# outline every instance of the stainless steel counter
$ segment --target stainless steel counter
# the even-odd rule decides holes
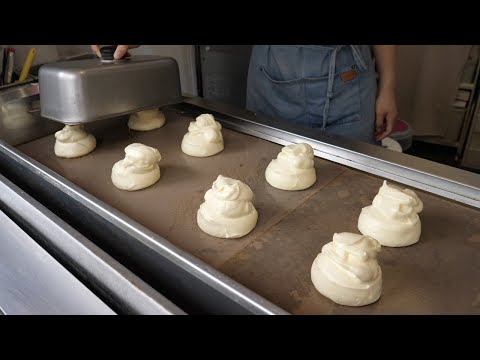
[[[62,128],[62,124],[37,116],[40,102],[38,83],[29,83],[24,85],[13,84],[7,89],[0,91],[0,139],[12,145],[17,145],[54,133]]]
[[[111,309],[63,267],[1,211],[0,214],[0,307],[5,314],[12,315],[39,314],[43,315],[62,314],[86,314],[109,315],[115,314]]]
[[[53,139],[47,136],[14,149],[6,144],[0,145],[0,170],[77,229],[90,238],[101,248],[175,303],[190,313],[244,313],[267,314],[310,313],[478,313],[479,306],[477,285],[471,279],[480,277],[478,237],[479,232],[480,176],[374,146],[355,143],[318,132],[295,128],[282,122],[253,116],[247,112],[195,99],[167,111],[167,124],[163,128],[147,133],[128,132],[124,117],[97,124],[92,130],[99,141],[97,150],[85,157],[74,161],[59,159],[52,155]],[[384,177],[416,189],[426,206],[421,216],[425,228],[419,244],[403,249],[383,249],[379,259],[385,274],[384,293],[380,301],[372,306],[354,309],[335,305],[316,293],[309,279],[309,267],[323,244],[331,240],[333,232],[354,231],[360,208],[371,202]],[[192,215],[202,200],[202,196],[219,173],[236,177],[252,185],[260,215],[259,224],[252,234],[238,241],[213,239],[196,228]],[[307,142],[315,149],[319,182],[314,187],[304,192],[288,193],[275,190],[263,181],[262,175],[265,167],[283,145],[300,141]],[[112,164],[123,157],[123,147],[133,141],[139,141],[159,148],[162,155],[162,178],[157,185],[144,191],[127,194],[115,189],[108,181]],[[179,148],[181,138],[193,116],[207,112],[213,113],[225,128],[226,149],[223,153],[208,159],[194,159],[182,154]],[[87,176],[91,167],[97,170],[95,179]]]
[[[7,310],[7,314],[23,310],[35,314],[47,312],[66,314],[75,314],[80,311],[87,313],[95,313],[95,309],[79,308],[68,298],[76,293],[68,293],[70,282],[97,299],[119,314],[185,314],[177,307],[74,229],[0,174],[0,211],[4,216],[0,221],[0,231],[4,236],[0,237],[0,242],[8,241],[0,251],[0,266],[4,267],[0,277],[4,276],[0,286],[0,306]],[[45,299],[51,299],[48,303],[51,308],[45,308]],[[39,263],[38,256],[45,260]],[[44,286],[41,282],[47,282],[49,286]],[[62,295],[65,290],[68,295]]]

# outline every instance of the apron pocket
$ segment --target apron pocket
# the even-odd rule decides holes
[[[305,107],[305,81],[301,78],[289,80],[277,80],[272,77],[263,66],[260,66],[260,70],[264,76],[264,81],[262,81],[262,89],[269,103],[270,110],[275,115],[281,118],[298,122],[304,113]]]

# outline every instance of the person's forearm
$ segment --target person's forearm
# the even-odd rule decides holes
[[[377,71],[379,75],[379,91],[394,91],[395,87],[396,78],[395,77],[395,70],[396,52],[395,45],[374,45],[373,49],[376,63]]]

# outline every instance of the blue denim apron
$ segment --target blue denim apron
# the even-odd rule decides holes
[[[257,45],[253,48],[249,69],[247,87],[247,109],[274,118],[281,118],[311,128],[320,128],[328,132],[356,139],[363,142],[376,143],[374,135],[375,127],[376,75],[369,45],[334,45],[330,46],[310,45]]]

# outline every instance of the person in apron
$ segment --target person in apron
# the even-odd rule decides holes
[[[391,133],[397,117],[394,88],[394,59],[395,55],[393,46],[374,46],[375,62],[369,45],[255,45],[252,51],[247,82],[247,110],[274,118],[281,118],[309,128],[319,128],[325,131],[369,143],[376,144]],[[377,76],[375,64],[379,73],[379,90],[377,95]]]

